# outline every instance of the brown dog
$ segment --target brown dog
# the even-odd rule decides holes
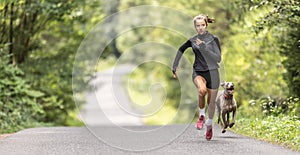
[[[218,116],[218,122],[222,127],[222,133],[225,133],[228,126],[231,128],[235,123],[236,115],[236,108],[237,110],[236,102],[233,96],[234,90],[234,84],[231,82],[222,82],[221,85],[224,89],[224,90],[218,92],[218,95],[216,99],[216,103]],[[232,121],[230,124],[229,118],[231,111],[232,113]],[[222,122],[220,118],[220,117],[222,116]]]

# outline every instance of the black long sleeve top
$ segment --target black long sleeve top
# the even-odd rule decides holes
[[[194,36],[188,40],[179,48],[173,64],[173,73],[177,69],[179,62],[183,54],[187,48],[192,47],[192,49],[195,55],[195,59],[194,62],[193,67],[195,71],[204,71],[211,70],[219,68],[218,64],[221,60],[221,51],[219,42],[218,38],[213,35],[207,31],[206,32],[206,33],[202,35],[198,34]],[[198,38],[203,41],[200,45],[196,45],[196,39]]]

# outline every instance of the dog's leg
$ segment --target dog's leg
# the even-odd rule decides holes
[[[222,124],[221,120],[220,119],[220,112],[218,112],[218,121],[217,119],[218,124]]]
[[[222,121],[220,115],[221,117],[221,112],[219,112],[218,115],[218,123],[220,126],[222,130],[221,132],[223,133],[227,132],[226,131],[224,127],[224,123]]]
[[[222,133],[225,133],[227,131],[225,130],[224,129],[224,124],[222,123],[221,116],[221,110],[220,105],[219,107],[217,102],[217,110],[218,114],[217,112],[218,116],[218,123],[221,127],[222,129]]]
[[[216,103],[217,109],[218,123],[219,124],[223,125],[222,124],[220,119],[221,111],[220,104],[220,100],[218,99]]]
[[[224,126],[224,128],[227,128],[228,127],[228,123],[226,119],[226,115],[228,112],[228,110],[223,110],[222,113],[222,118]]]
[[[232,123],[229,124],[229,126],[230,128],[234,126],[236,117],[236,107],[233,108],[232,117]]]
[[[222,114],[223,126],[222,133],[225,133],[226,131],[226,129],[228,126],[226,119],[226,116],[224,116],[228,113],[227,110],[222,110]]]
[[[221,112],[219,112],[218,115],[218,123],[222,129],[222,133],[225,133],[223,131],[224,125],[221,119]]]
[[[230,112],[228,111],[227,115],[227,119],[226,122],[227,120],[227,125],[229,125],[230,121],[229,116],[230,118]]]
[[[236,114],[237,106],[236,101],[237,100],[233,99],[233,110],[232,114],[233,112],[232,117],[232,123],[230,123],[229,127],[231,128],[235,123],[236,118]]]

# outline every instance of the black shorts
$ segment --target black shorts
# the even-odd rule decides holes
[[[218,89],[220,84],[220,79],[218,69],[213,69],[215,70],[201,71],[195,71],[194,69],[192,76],[192,78],[193,82],[196,76],[200,76],[204,78],[206,81],[206,87],[209,89]]]

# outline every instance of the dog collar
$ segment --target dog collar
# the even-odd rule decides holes
[[[228,95],[224,93],[224,98],[227,100],[232,99],[232,95]]]

